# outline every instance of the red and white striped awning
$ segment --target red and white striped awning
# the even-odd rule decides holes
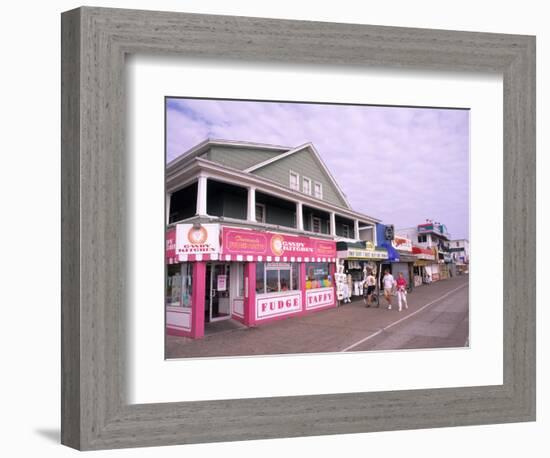
[[[249,255],[219,254],[181,254],[174,257],[167,258],[168,264],[172,264],[184,262],[205,261],[223,261],[227,262],[231,261],[244,262],[315,262],[324,262],[335,263],[337,258],[331,257],[312,257],[274,256]]]

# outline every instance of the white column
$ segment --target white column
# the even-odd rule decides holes
[[[354,221],[354,238],[355,240],[359,240],[360,239],[359,230],[359,222],[356,218]]]
[[[303,212],[302,203],[300,202],[296,202],[296,215],[297,229],[301,231],[305,230],[304,229],[303,220]]]
[[[198,178],[197,201],[197,207],[196,214],[202,216],[207,215],[207,177],[202,175],[201,174]]]
[[[169,225],[170,211],[171,193],[168,193],[166,196],[166,225]]]
[[[248,187],[248,192],[247,213],[247,220],[255,222],[256,220],[256,207],[255,192],[255,188],[253,187]]]
[[[336,216],[334,212],[331,212],[330,215],[330,235],[332,236],[336,236],[336,223],[335,216]]]

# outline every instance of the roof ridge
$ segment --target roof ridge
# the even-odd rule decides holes
[[[231,140],[215,138],[208,138],[207,141],[209,143],[217,143],[229,145],[248,145],[252,147],[266,147],[276,149],[287,150],[293,149],[293,147],[286,146],[269,143],[264,143],[251,141],[241,140]]]

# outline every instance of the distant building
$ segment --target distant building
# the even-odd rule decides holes
[[[420,275],[428,274],[433,282],[441,279],[445,279],[454,274],[454,266],[449,244],[451,237],[445,225],[441,223],[430,220],[425,220],[427,221],[414,227],[398,229],[395,231],[398,235],[412,240],[413,244],[413,253],[425,261],[422,265],[416,267],[423,267],[424,272]]]
[[[467,271],[469,262],[470,255],[469,240],[467,239],[457,239],[449,242],[451,254],[459,272]]]

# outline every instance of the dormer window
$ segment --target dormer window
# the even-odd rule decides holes
[[[299,192],[299,174],[296,173],[292,171],[290,171],[290,188],[294,190],[298,190]]]
[[[314,196],[319,199],[322,199],[322,184],[318,182],[315,182],[314,187]]]
[[[311,195],[312,187],[311,179],[307,178],[308,177],[303,177],[302,190],[303,193]]]

